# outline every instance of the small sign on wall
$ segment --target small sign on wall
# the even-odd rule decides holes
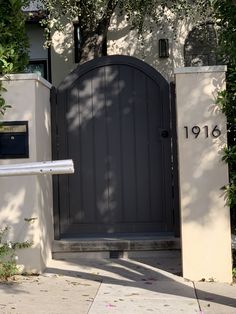
[[[28,121],[5,121],[0,123],[0,159],[6,159],[25,158],[29,158],[29,144],[28,125]]]

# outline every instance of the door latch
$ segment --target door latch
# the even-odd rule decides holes
[[[161,130],[161,137],[164,138],[168,138],[169,136],[169,131],[165,129],[163,130]]]

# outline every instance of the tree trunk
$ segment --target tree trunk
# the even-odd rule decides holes
[[[86,62],[95,58],[103,56],[107,54],[107,31],[103,33],[99,33],[97,30],[95,31],[84,34],[81,31],[81,40],[79,50],[79,64]]]
[[[95,58],[103,56],[107,54],[107,34],[110,23],[111,18],[119,1],[120,0],[108,0],[107,5],[104,9],[104,14],[99,20],[95,21],[95,28],[94,25],[94,21],[90,21],[86,20],[86,11],[88,8],[85,1],[84,3],[82,0],[81,4],[84,9],[79,19],[80,37],[80,43],[78,61],[79,59],[79,64],[86,62]]]

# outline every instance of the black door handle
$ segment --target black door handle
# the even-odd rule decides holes
[[[161,137],[166,138],[170,137],[169,136],[169,131],[167,130],[162,130],[161,133]]]

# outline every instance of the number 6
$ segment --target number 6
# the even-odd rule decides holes
[[[212,131],[211,133],[214,138],[218,138],[221,134],[221,132],[217,125],[216,125]]]

